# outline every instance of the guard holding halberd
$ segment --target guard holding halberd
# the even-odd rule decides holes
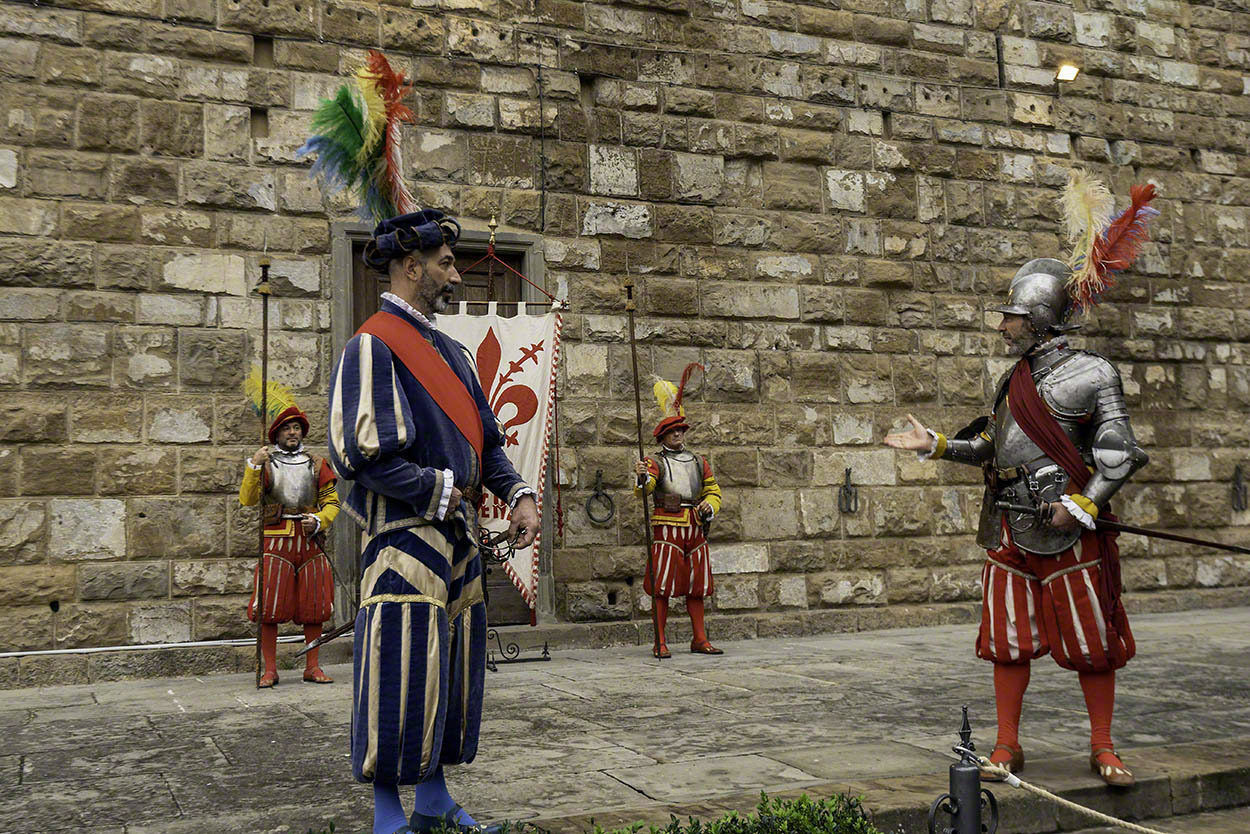
[[[303,626],[306,645],[321,637],[323,623],[331,618],[334,592],[333,568],[324,549],[325,533],[340,511],[335,475],[324,459],[309,452],[303,442],[310,428],[308,417],[298,406],[289,388],[270,379],[266,399],[269,443],[248,458],[238,497],[243,506],[262,505],[264,551],[254,579],[253,594],[247,609],[248,618],[260,621],[260,638],[264,670],[258,682],[259,689],[273,687],[279,682],[276,660],[277,625],[291,620]],[[324,684],[333,681],[319,666],[316,647],[306,653],[303,681]],[[260,371],[254,371],[245,382],[245,391],[259,414],[262,401]]]
[[[656,637],[653,653],[658,658],[671,657],[665,637],[669,600],[672,596],[683,596],[691,619],[693,636],[690,651],[697,654],[719,655],[724,653],[707,638],[704,613],[705,598],[713,594],[713,579],[706,535],[707,526],[721,507],[722,493],[706,457],[685,448],[684,437],[690,427],[686,420],[683,402],[685,388],[694,369],[703,366],[692,363],[685,368],[679,387],[663,379],[655,383],[654,392],[663,416],[652,433],[662,446],[654,455],[636,462],[635,473],[638,478],[634,493],[654,496],[655,505],[651,515],[652,543],[644,580],[644,589],[654,600]]]
[[[1079,326],[1070,319],[1096,301],[1110,285],[1113,274],[1130,266],[1147,237],[1146,222],[1159,213],[1148,205],[1155,195],[1153,185],[1133,186],[1131,207],[1111,220],[1112,196],[1102,184],[1077,170],[1064,191],[1063,201],[1073,254],[1067,263],[1049,257],[1032,260],[1019,269],[1011,282],[1007,304],[991,309],[1004,315],[998,330],[1021,361],[999,381],[990,416],[980,418],[951,438],[930,430],[909,414],[912,430],[887,435],[886,445],[950,461],[982,466],[987,480],[977,542],[988,549],[984,568],[982,618],[976,645],[977,656],[993,662],[999,736],[990,761],[1017,773],[1025,763],[1017,732],[1032,659],[1050,653],[1059,665],[1078,672],[1091,724],[1091,769],[1111,786],[1128,787],[1136,781],[1114,749],[1110,730],[1114,705],[1115,671],[1135,655],[1135,645],[1121,600],[1118,552],[1114,533],[1096,529],[1096,518],[1112,519],[1109,500],[1148,458],[1133,436],[1118,370],[1101,355],[1071,348],[1066,334]]]

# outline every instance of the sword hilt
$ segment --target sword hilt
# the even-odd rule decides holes
[[[1038,506],[1033,506],[1010,503],[1006,501],[999,501],[994,504],[997,509],[1035,517],[1048,522],[1053,515],[1053,511],[1049,504],[1044,503]]]

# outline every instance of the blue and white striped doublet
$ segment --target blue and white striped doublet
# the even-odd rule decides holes
[[[368,540],[362,559],[362,603],[356,619],[352,728],[351,739],[353,774],[358,781],[411,785],[425,779],[440,764],[468,763],[476,756],[484,682],[486,614],[482,596],[481,560],[470,539],[454,536],[454,525],[447,523],[391,531]]]

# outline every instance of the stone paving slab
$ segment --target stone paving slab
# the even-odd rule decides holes
[[[973,626],[957,625],[880,632],[728,641],[722,658],[681,654],[659,664],[641,647],[556,652],[551,662],[507,665],[488,675],[486,711],[477,761],[447,772],[452,791],[480,819],[534,819],[558,834],[581,834],[594,820],[606,826],[753,810],[763,789],[780,796],[860,794],[884,831],[922,832],[928,805],[946,789],[948,757],[963,704],[969,705],[978,750],[992,748],[994,708],[989,666],[972,658]],[[7,832],[103,831],[145,834],[217,831],[305,833],[324,830],[333,819],[339,832],[368,831],[371,808],[370,788],[351,782],[348,750],[351,667],[330,666],[338,684],[307,686],[293,672],[274,690],[256,691],[248,673],[0,691],[0,830]],[[1250,608],[1138,616],[1133,623],[1142,653],[1121,673],[1115,738],[1141,781],[1136,790],[1114,796],[1088,770],[1085,706],[1074,675],[1045,660],[1035,664],[1021,732],[1029,762],[1024,778],[1140,820],[1250,805]],[[1030,795],[998,786],[1004,810],[1003,834],[1071,830],[1084,822]]]

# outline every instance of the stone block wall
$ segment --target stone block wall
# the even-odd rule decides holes
[[[331,268],[330,222],[351,212],[345,196],[324,196],[296,157],[312,108],[378,45],[417,81],[403,151],[417,199],[482,227],[493,214],[510,230],[541,235],[550,286],[569,297],[560,409],[564,526],[553,557],[558,615],[574,621],[645,619],[639,510],[627,492],[635,432],[622,280],[628,271],[639,282],[640,371],[674,378],[696,359],[709,369],[690,394],[691,444],[709,455],[728,496],[714,530],[715,611],[835,624],[838,610],[880,613],[851,620],[877,626],[909,622],[920,605],[964,619],[979,593],[979,472],[887,451],[878,442],[908,412],[948,430],[981,413],[993,383],[1009,364],[986,309],[1021,262],[1063,252],[1055,197],[1073,164],[1089,167],[1123,196],[1132,181],[1154,181],[1162,214],[1142,260],[1085,323],[1082,342],[1117,361],[1150,463],[1117,503],[1126,520],[1250,542],[1250,514],[1231,511],[1229,480],[1250,458],[1250,9],[1236,4],[945,0],[638,0],[627,5],[556,0],[425,0],[400,3],[288,0],[71,0],[36,5],[0,1],[0,628],[0,652],[240,636],[256,522],[234,499],[243,459],[259,435],[237,389],[259,350],[258,254],[274,257],[273,368],[314,409],[316,442],[332,359],[330,298],[349,287]],[[1246,601],[1250,558],[1123,537],[1125,581],[1141,608]],[[592,527],[582,509],[599,469],[619,511],[609,528]],[[858,513],[840,514],[835,495],[848,467],[861,495]],[[1052,68],[1067,59],[1084,68],[1076,82],[1055,86]]]

